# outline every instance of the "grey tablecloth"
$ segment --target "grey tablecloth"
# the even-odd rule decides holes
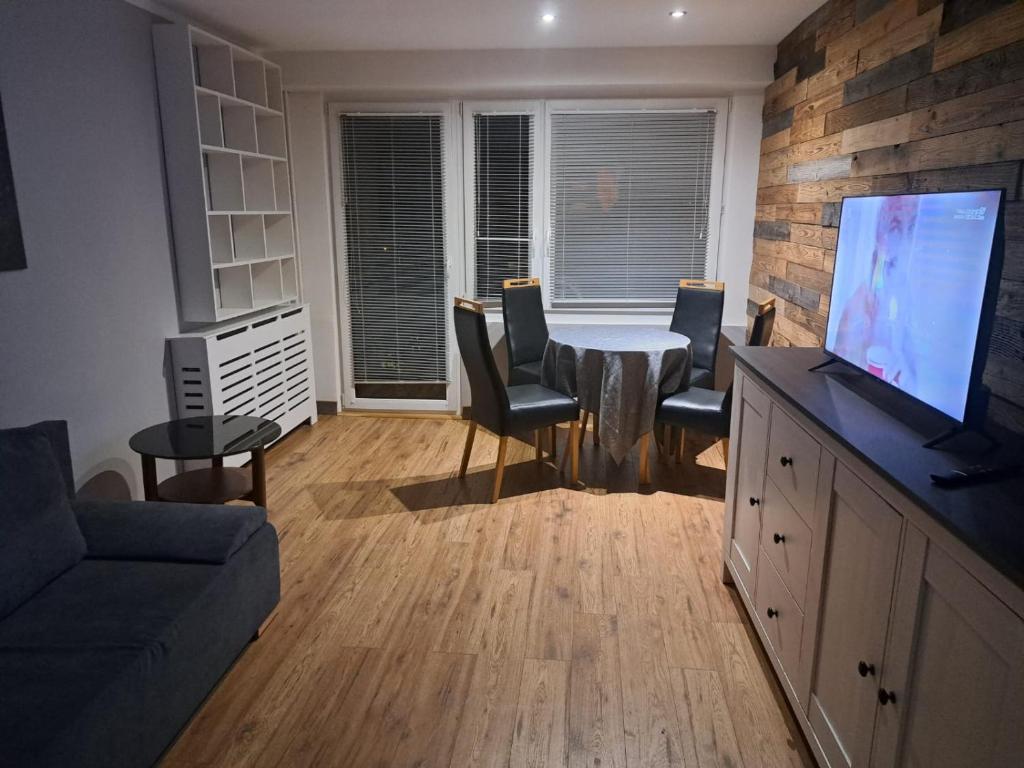
[[[621,462],[640,437],[653,428],[659,392],[669,394],[676,392],[688,381],[692,364],[689,338],[660,327],[632,325],[552,325],[542,364],[542,381],[544,385],[578,398],[581,409],[599,414],[599,435],[602,443],[616,462]]]

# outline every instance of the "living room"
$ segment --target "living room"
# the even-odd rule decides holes
[[[1024,7],[1020,0],[755,0],[493,2],[460,0],[278,4],[267,0],[11,0],[0,6],[0,479],[0,766],[474,765],[997,766],[1018,764],[1024,740],[1024,524],[1020,523],[1024,403]]]

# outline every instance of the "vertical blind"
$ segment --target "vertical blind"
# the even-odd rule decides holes
[[[446,284],[443,194],[443,168],[442,117],[426,115],[344,115],[340,124],[347,264],[354,384],[447,382]]]
[[[585,112],[555,113],[551,116],[549,249],[553,301],[673,301],[680,278],[705,278],[715,114],[714,110],[681,112],[653,111],[590,113]]]
[[[529,277],[531,249],[531,188],[533,176],[534,116],[530,114],[475,114],[473,118],[474,128],[474,200],[475,295],[480,301],[501,299],[503,279]]]

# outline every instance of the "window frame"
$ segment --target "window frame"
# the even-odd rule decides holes
[[[336,268],[336,280],[343,409],[413,410],[424,411],[458,412],[461,407],[461,360],[455,340],[453,314],[450,310],[454,296],[460,294],[459,273],[452,267],[457,260],[463,260],[458,175],[463,173],[459,148],[461,139],[457,101],[411,101],[407,102],[330,102],[327,108],[328,126],[330,195],[334,229],[334,256]],[[446,280],[445,325],[447,352],[446,400],[372,398],[358,397],[355,390],[354,363],[351,339],[351,309],[348,297],[349,282],[345,208],[346,196],[343,176],[341,172],[342,152],[340,132],[341,118],[346,115],[399,116],[429,115],[442,117],[442,203],[445,219],[445,276]]]
[[[647,300],[609,300],[555,301],[552,296],[553,276],[553,237],[551,217],[551,137],[552,115],[559,113],[585,113],[682,112],[712,110],[716,112],[715,129],[713,138],[709,200],[707,251],[705,263],[705,275],[707,279],[718,279],[720,235],[722,218],[724,214],[724,195],[726,148],[730,100],[726,97],[642,99],[581,99],[544,101],[544,155],[542,160],[543,200],[542,262],[540,266],[545,308],[557,312],[585,312],[589,310],[664,311],[671,308],[673,302],[659,302]]]
[[[466,292],[476,298],[476,207],[475,180],[476,170],[475,161],[476,153],[474,123],[474,115],[530,115],[534,118],[533,177],[530,184],[531,205],[529,276],[541,276],[543,267],[543,178],[548,172],[540,166],[547,156],[544,150],[546,143],[546,129],[544,123],[544,102],[540,100],[466,100],[461,102],[462,122],[463,227],[464,233],[463,285]],[[497,300],[486,300],[482,302],[486,308],[500,308],[501,302]]]

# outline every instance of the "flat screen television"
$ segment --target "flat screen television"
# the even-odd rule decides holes
[[[842,205],[829,314],[824,350],[924,403],[962,425],[972,420],[972,400],[979,392],[1002,265],[1002,190],[988,190],[844,198]]]

